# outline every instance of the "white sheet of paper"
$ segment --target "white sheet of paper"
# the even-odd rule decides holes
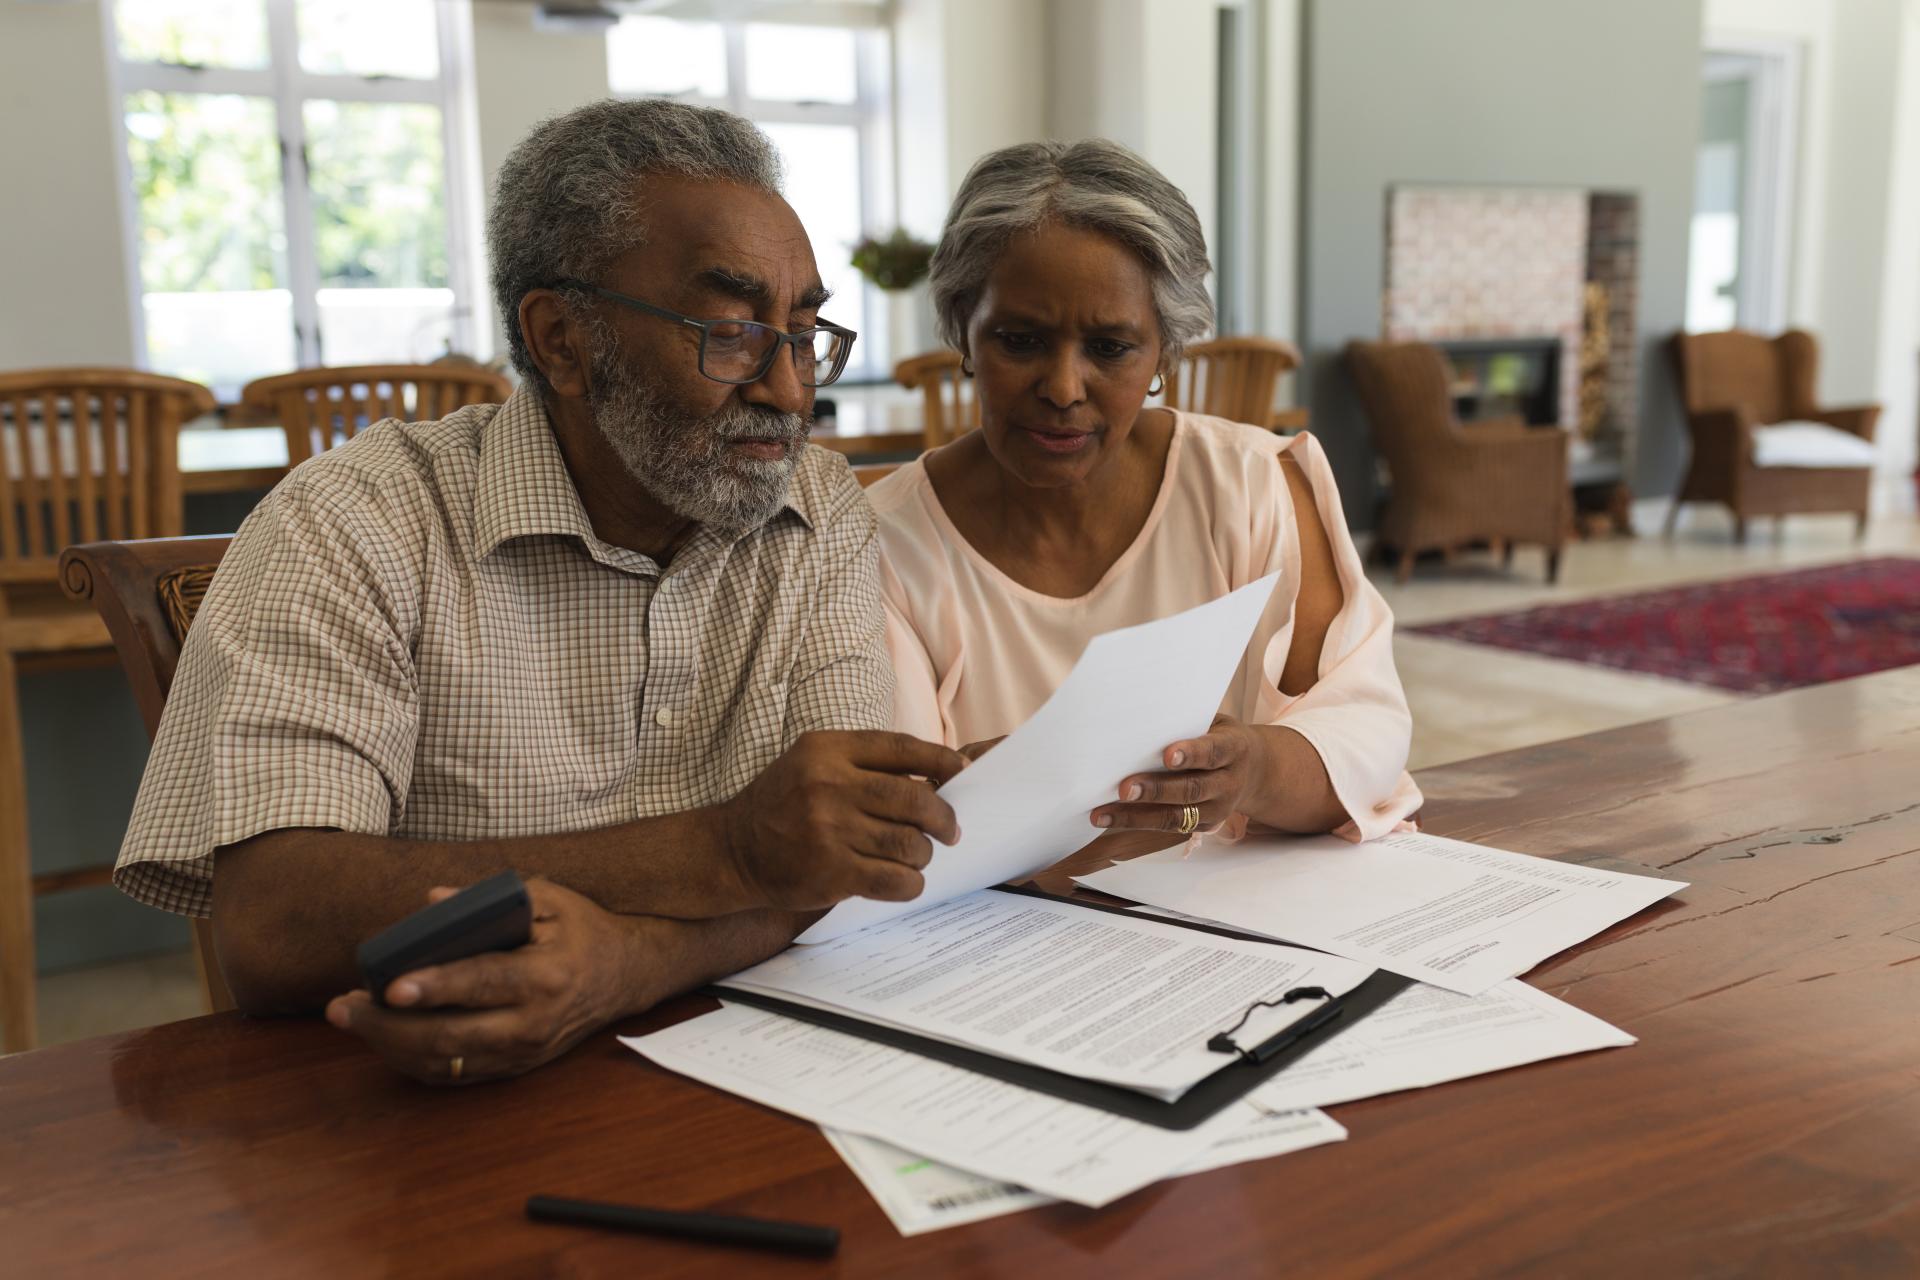
[[[916,1235],[1057,1202],[1053,1197],[917,1156],[887,1142],[825,1127],[823,1133],[903,1236]],[[1240,1117],[1240,1129],[1217,1140],[1173,1177],[1270,1157],[1346,1139],[1346,1129],[1318,1110],[1278,1113],[1240,1101],[1229,1110]]]
[[[1250,1093],[1248,1098],[1279,1113],[1292,1108],[1322,1107],[1487,1074],[1556,1057],[1638,1043],[1633,1036],[1518,979],[1508,979],[1478,996],[1467,996],[1425,983],[1415,984],[1325,1044],[1289,1064],[1279,1075]],[[1136,906],[1135,913],[1216,924],[1159,907]]]
[[[1424,983],[1416,984],[1317,1049],[1299,1058],[1248,1097],[1279,1112],[1305,1106],[1323,1106],[1463,1079],[1567,1055],[1637,1043],[1632,1036],[1517,979],[1509,979],[1478,996],[1466,996]]]
[[[792,948],[721,983],[828,1008],[1050,1069],[1174,1097],[1233,1061],[1205,1045],[1212,1034],[1228,1029],[1254,1006],[1300,986],[1318,986],[1341,996],[1373,974],[1368,965],[1282,944],[1232,939],[1170,923],[985,889],[816,946]],[[1253,1011],[1234,1037],[1241,1045],[1258,1044],[1321,1006],[1307,1000]]]
[[[1089,888],[1332,952],[1467,995],[1477,995],[1686,886],[1685,882],[1626,874],[1524,855],[1419,833],[1399,833],[1356,845],[1332,836],[1228,842],[1209,839],[1187,859],[1178,848],[1120,863],[1076,880]]]
[[[1275,573],[1199,607],[1156,621],[1095,636],[1067,677],[1035,714],[939,792],[955,810],[962,838],[951,848],[936,842],[921,897],[905,904],[855,898],[842,902],[798,937],[800,944],[825,941],[940,901],[1029,875],[1076,851],[1098,835],[1087,816],[1094,807],[1116,798],[1116,786],[1129,773],[1162,768],[1160,754],[1171,742],[1206,732],[1275,587]]]
[[[844,1033],[745,1007],[723,1005],[722,1009],[642,1037],[622,1037],[622,1043],[667,1069],[819,1124],[873,1137],[989,1178],[1018,1184],[1076,1203],[1097,1208],[1181,1168],[1240,1121],[1230,1109],[1187,1132],[1165,1129],[1031,1090]]]

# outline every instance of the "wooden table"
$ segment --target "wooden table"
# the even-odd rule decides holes
[[[224,1014],[0,1061],[0,1258],[14,1274],[436,1274],[949,1276],[1534,1275],[1920,1275],[1920,667],[1438,768],[1422,774],[1430,830],[1574,861],[1624,859],[1691,879],[1694,887],[1536,969],[1530,981],[1640,1036],[1639,1045],[1335,1108],[1350,1142],[1155,1185],[1099,1212],[1061,1205],[902,1240],[812,1127],[660,1071],[602,1035],[522,1081],[445,1092],[406,1084],[318,1020],[255,1022]],[[535,1191],[837,1223],[846,1237],[836,1261],[794,1260],[526,1223],[520,1206]],[[658,1026],[706,1007],[684,1000],[624,1029]]]
[[[221,428],[196,428],[180,433],[178,455],[184,494],[230,493],[269,489],[288,473],[288,454],[283,430],[278,426],[242,426]],[[917,422],[918,406],[904,406],[914,411],[903,416],[892,403],[877,408],[858,401],[841,407],[834,429],[815,429],[811,441],[854,458],[919,453],[924,445],[924,434]]]

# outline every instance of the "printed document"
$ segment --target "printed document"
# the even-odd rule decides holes
[[[664,1068],[819,1124],[879,1139],[987,1178],[1013,1183],[1088,1207],[1099,1207],[1185,1167],[1217,1140],[1243,1127],[1240,1111],[1230,1108],[1189,1131],[1165,1129],[1038,1092],[848,1034],[749,1008],[729,1005],[713,1013],[623,1043]]]
[[[1055,1198],[1006,1182],[980,1176],[913,1154],[881,1140],[827,1128],[822,1133],[872,1195],[903,1236],[911,1236],[1057,1202]],[[1228,1112],[1239,1116],[1240,1129],[1216,1141],[1174,1176],[1285,1154],[1344,1139],[1347,1130],[1318,1110],[1277,1113],[1243,1102],[1233,1103]]]
[[[1286,1066],[1281,1073],[1248,1094],[1247,1100],[1278,1112],[1291,1108],[1320,1107],[1487,1074],[1556,1057],[1638,1043],[1635,1037],[1518,979],[1508,979],[1479,996],[1466,996],[1424,983],[1416,983],[1334,1037]],[[1161,908],[1144,906],[1132,910],[1150,915],[1212,923]]]
[[[1465,996],[1423,983],[1411,987],[1341,1033],[1294,1062],[1247,1097],[1277,1112],[1303,1106],[1324,1106],[1491,1073],[1555,1057],[1634,1044],[1636,1038],[1517,979],[1509,979],[1479,996]]]
[[[939,791],[955,811],[962,836],[951,848],[936,842],[921,898],[903,904],[856,898],[842,902],[797,938],[800,943],[821,942],[962,894],[1029,875],[1080,849],[1099,834],[1089,822],[1090,810],[1116,797],[1118,783],[1130,773],[1161,769],[1161,754],[1172,741],[1206,733],[1279,578],[1275,573],[1202,606],[1150,623],[1105,633],[1092,639],[1068,677],[1031,718]]]
[[[1686,886],[1685,882],[1621,873],[1524,855],[1419,833],[1400,833],[1355,845],[1333,836],[1250,840],[1239,844],[1209,839],[1189,858],[1179,848],[1126,861],[1077,880],[1089,888],[1324,950],[1464,994],[1477,995]]]
[[[1173,1097],[1236,1060],[1206,1047],[1214,1033],[1229,1031],[1243,1048],[1261,1043],[1325,1004],[1315,998],[1256,1009],[1297,987],[1314,986],[1340,997],[1373,974],[1369,965],[1274,942],[1235,939],[1166,922],[998,890],[982,890],[816,946],[790,949],[719,984],[834,1010],[1053,1070]]]

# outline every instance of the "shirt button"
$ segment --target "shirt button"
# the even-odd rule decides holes
[[[655,718],[657,724],[664,728],[671,729],[677,726],[678,718],[674,710],[670,707],[662,707],[656,711]]]

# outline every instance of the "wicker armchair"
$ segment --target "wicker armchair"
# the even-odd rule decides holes
[[[1348,344],[1345,357],[1391,475],[1391,493],[1377,530],[1378,540],[1399,550],[1397,580],[1407,581],[1418,553],[1486,540],[1510,559],[1513,543],[1540,544],[1547,549],[1547,581],[1557,581],[1561,550],[1571,531],[1571,496],[1568,471],[1568,433],[1556,427],[1530,427],[1515,419],[1462,425],[1453,414],[1446,360],[1437,348],[1421,343],[1355,343]]]
[[[1812,334],[1794,329],[1774,338],[1738,331],[1673,335],[1669,347],[1687,416],[1691,445],[1688,469],[1669,514],[1666,529],[1671,536],[1683,502],[1719,501],[1733,510],[1736,541],[1745,542],[1748,518],[1803,513],[1853,513],[1860,533],[1865,533],[1872,476],[1870,451],[1851,446],[1865,460],[1842,466],[1761,465],[1757,432],[1780,423],[1816,424],[1840,433],[1834,440],[1845,447],[1848,437],[1872,443],[1881,408],[1877,405],[1822,409],[1814,405],[1819,349]]]

